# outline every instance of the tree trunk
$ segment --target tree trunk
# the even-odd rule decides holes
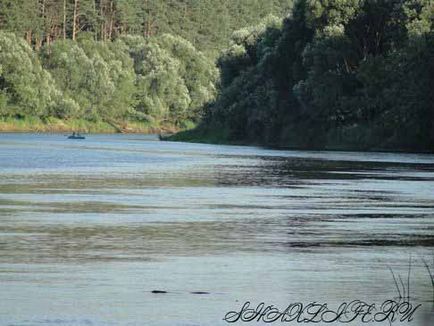
[[[104,2],[105,1],[101,0],[99,5],[100,7],[100,16],[102,21],[100,27],[100,38],[102,41],[106,41],[105,32],[105,28],[106,22],[105,24],[104,7]]]
[[[46,41],[46,45],[49,47],[51,43],[51,35],[55,34],[54,33],[54,28],[51,27],[49,33],[47,33],[45,43]]]
[[[95,25],[93,25],[94,37],[93,37],[95,41],[98,41],[98,32],[97,27],[98,29],[97,24],[95,20]],[[97,12],[96,0],[93,0],[93,10],[95,17],[98,15]]]
[[[77,29],[78,18],[78,14],[79,0],[74,0],[74,5],[73,22],[73,27],[72,38],[75,42],[76,39]]]
[[[65,41],[66,37],[66,25],[67,15],[66,11],[67,7],[66,4],[67,4],[66,0],[64,0],[63,5],[63,38]]]
[[[42,37],[38,36],[37,35],[35,42],[35,50],[38,51],[41,49],[43,40]]]
[[[32,43],[32,31],[30,30],[29,29],[26,33],[26,40],[27,42],[31,47]]]
[[[114,21],[113,4],[113,0],[111,0],[110,3],[110,14],[109,31],[109,40],[112,40],[112,36],[113,30]]]

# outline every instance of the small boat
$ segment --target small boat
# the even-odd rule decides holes
[[[79,133],[77,133],[73,132],[73,134],[69,136],[68,135],[68,139],[84,139],[86,138]]]

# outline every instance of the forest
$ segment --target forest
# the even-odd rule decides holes
[[[23,120],[48,122],[58,119],[68,122],[77,119],[93,122],[105,122],[119,127],[128,122],[142,122],[151,126],[169,125],[179,129],[191,127],[201,118],[204,105],[215,98],[219,76],[215,61],[221,50],[229,44],[229,38],[233,31],[245,25],[254,23],[270,14],[282,15],[289,10],[291,2],[287,0],[262,1],[258,0],[222,1],[198,0],[0,0],[0,118],[4,120]]]
[[[434,151],[434,0],[299,0],[294,2],[292,13],[283,20],[266,18],[261,24],[238,30],[232,34],[230,45],[217,60],[221,75],[216,101],[208,104],[202,123],[195,131],[182,133],[174,138],[213,142],[228,142],[265,145],[290,148],[380,150]]]
[[[23,119],[34,117],[44,122],[50,119],[100,121],[119,126],[126,122],[140,122],[151,126],[172,125],[178,129],[191,129],[176,135],[170,139],[207,142],[253,144],[290,148],[341,149],[379,149],[429,151],[434,150],[434,0],[221,0],[0,0],[0,119]]]

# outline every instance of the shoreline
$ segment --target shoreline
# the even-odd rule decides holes
[[[159,135],[162,141],[180,142],[204,144],[259,147],[277,150],[288,151],[325,151],[334,152],[338,151],[349,152],[401,153],[416,154],[434,154],[434,150],[422,150],[403,148],[361,148],[336,144],[327,146],[322,148],[299,146],[285,146],[273,144],[253,143],[246,141],[232,141],[225,138],[223,134],[218,133],[214,135],[204,134],[195,129],[191,129],[183,130],[170,124],[152,124],[147,122],[131,121],[103,122],[105,121],[90,121],[78,119],[63,120],[55,118],[49,118],[44,121],[38,118],[28,117],[22,119],[6,118],[0,118],[0,134],[17,133],[40,133],[47,134],[79,132],[83,134],[134,134]]]
[[[324,147],[289,146],[285,146],[276,144],[256,143],[245,141],[233,141],[223,138],[215,137],[219,135],[202,134],[194,129],[181,131],[172,135],[161,137],[161,141],[182,142],[204,144],[206,144],[240,146],[247,146],[258,147],[276,150],[287,151],[305,151],[338,152],[353,152],[357,153],[361,152],[384,153],[418,154],[429,155],[434,155],[434,150],[429,150],[402,148],[380,147],[362,148],[354,146],[347,146],[344,144],[331,144]]]
[[[199,144],[221,145],[232,146],[236,146],[257,147],[274,150],[283,151],[296,151],[319,152],[339,152],[370,153],[411,154],[430,155],[434,155],[434,151],[424,150],[399,149],[381,148],[376,148],[360,149],[353,147],[338,146],[321,148],[309,147],[283,146],[279,146],[267,144],[230,141],[210,142],[203,140],[197,140],[170,139],[171,135],[167,137],[162,137],[161,140],[171,142],[181,142]]]
[[[27,117],[22,119],[8,118],[0,118],[0,133],[67,133],[78,132],[88,134],[90,133],[95,134],[172,134],[181,130],[171,124],[164,124],[135,121],[118,121],[114,122],[100,121],[90,121],[79,119],[64,120],[55,118],[49,118],[45,120],[31,117]]]

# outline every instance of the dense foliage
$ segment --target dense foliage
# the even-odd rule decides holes
[[[257,22],[268,14],[282,15],[289,11],[292,0],[179,0],[1,0],[0,5],[0,29],[17,33],[27,39],[28,43],[34,45],[37,49],[58,39],[70,39],[74,40],[85,37],[104,41],[113,40],[122,35],[138,35],[146,37],[167,33],[180,36],[189,41],[199,50],[215,54],[226,44],[229,37],[235,29]]]
[[[63,119],[77,118],[95,121],[112,121],[129,119],[150,121],[166,121],[178,125],[185,122],[199,119],[201,109],[215,94],[214,84],[217,79],[217,71],[212,62],[187,41],[179,37],[165,34],[146,40],[140,36],[126,36],[111,42],[94,41],[85,39],[80,41],[60,40],[42,47],[39,53],[35,53],[24,40],[11,33],[0,32],[0,115],[21,117],[30,116],[37,116],[42,118],[55,117]]]
[[[193,137],[210,138],[213,134],[230,141],[268,144],[291,147],[340,148],[382,148],[426,150],[434,150],[434,2],[430,0],[299,0],[294,3],[293,13],[280,24],[270,17],[258,26],[240,30],[233,34],[230,47],[223,53],[219,60],[222,76],[219,94],[216,101],[208,107],[204,122]]]
[[[281,14],[289,10],[292,0],[241,0],[237,1],[187,0],[1,0],[0,5],[0,117],[24,118],[30,116],[42,118],[79,119],[110,122],[129,119],[153,123],[166,122],[173,125],[186,126],[200,119],[205,105],[215,97],[218,72],[213,59],[220,50],[228,44],[229,37],[235,29],[258,20],[270,13]]]
[[[145,0],[1,0],[0,5],[0,118],[33,117],[113,122],[131,120],[158,124],[162,122],[185,127],[192,122],[203,121],[189,137],[290,147],[323,148],[384,148],[422,150],[432,150],[434,145],[434,0],[294,0],[236,0]],[[287,12],[291,13],[284,19],[280,18]]]

